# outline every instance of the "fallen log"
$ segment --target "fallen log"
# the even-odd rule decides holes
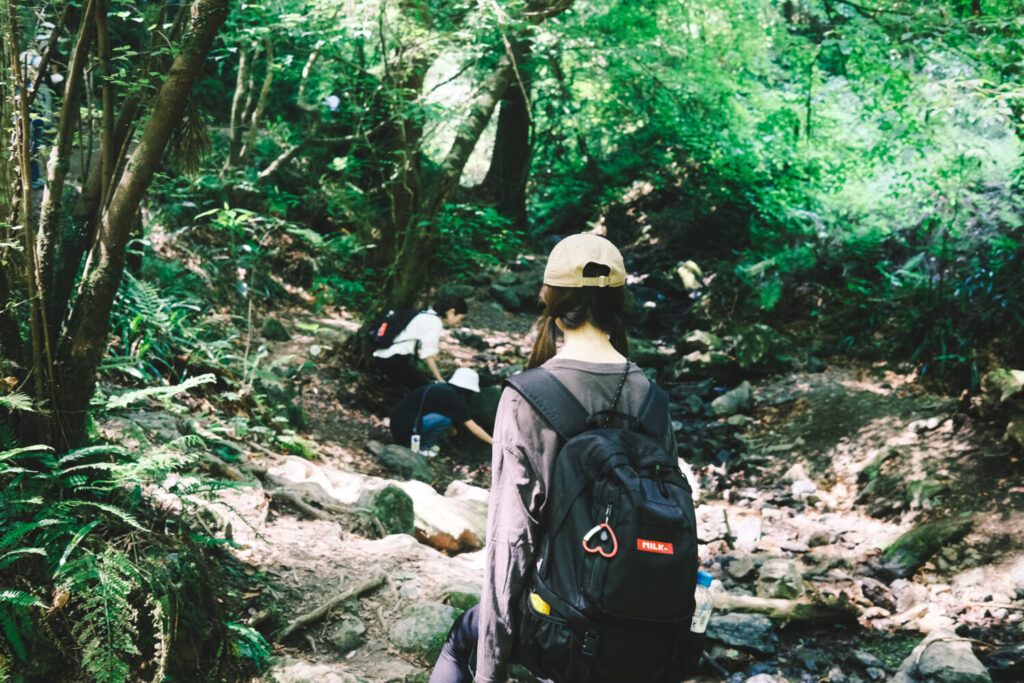
[[[322,618],[333,608],[351,598],[356,597],[376,589],[385,583],[387,576],[380,574],[353,588],[348,589],[330,599],[319,607],[296,618],[275,637],[275,642],[280,642],[296,631]]]
[[[845,595],[832,599],[819,598],[781,599],[729,594],[724,592],[713,592],[713,599],[715,610],[746,612],[762,614],[775,621],[780,621],[783,625],[791,623],[856,623],[860,615],[860,609],[848,601]]]

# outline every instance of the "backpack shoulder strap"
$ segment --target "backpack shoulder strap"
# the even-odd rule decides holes
[[[588,414],[573,394],[548,370],[538,367],[518,374],[505,380],[505,384],[511,387],[526,399],[529,404],[543,416],[563,440],[567,440],[584,430]]]
[[[642,404],[637,417],[646,433],[653,436],[660,436],[670,429],[668,405],[668,397],[664,390],[652,381],[647,394]]]

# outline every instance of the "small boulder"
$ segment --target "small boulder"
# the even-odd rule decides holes
[[[690,415],[700,415],[702,412],[704,407],[704,403],[700,397],[695,395],[690,395],[684,399],[683,404],[682,404],[685,411]]]
[[[702,330],[694,330],[685,335],[678,348],[682,353],[722,351],[724,347],[724,343],[722,339],[716,335]]]
[[[441,593],[445,602],[455,608],[461,610],[467,610],[479,603],[481,598],[482,589],[481,584],[465,582],[458,582],[460,583],[449,584],[442,589]]]
[[[759,573],[756,592],[758,597],[767,598],[793,599],[798,597],[804,593],[803,578],[797,564],[784,558],[772,558],[764,562]]]
[[[337,671],[335,666],[286,657],[273,659],[266,680],[270,680],[280,683],[309,683],[314,681],[318,683],[370,683],[367,679],[350,673]]]
[[[720,642],[733,647],[747,649],[766,654],[773,654],[776,649],[778,638],[774,631],[773,624],[768,617],[761,615],[736,612],[721,614],[712,614],[706,633],[709,639]]]
[[[699,266],[691,259],[681,263],[676,267],[675,272],[680,281],[687,292],[694,292],[702,286],[702,281],[703,275]]]
[[[385,444],[375,441],[370,441],[366,448],[384,464],[396,472],[399,476],[430,483],[435,477],[427,459],[423,456],[406,447],[395,444]]]
[[[902,663],[895,680],[918,681],[941,681],[945,683],[991,683],[991,676],[974,653],[970,642],[946,631],[935,631],[923,640]]]
[[[668,378],[675,379],[706,378],[733,375],[736,369],[734,361],[728,354],[720,351],[694,351],[685,355],[676,363],[668,368]]]
[[[758,563],[749,555],[745,555],[733,559],[728,565],[728,572],[731,577],[737,581],[742,582],[746,582],[752,580],[758,572]]]
[[[892,578],[903,578],[912,574],[938,551],[963,539],[971,529],[972,523],[969,519],[959,518],[947,518],[924,524],[909,531],[901,536],[885,550],[882,559],[881,573]]]
[[[748,412],[752,406],[752,389],[749,382],[744,381],[740,386],[720,396],[712,401],[711,406],[716,416],[723,417],[729,416],[741,413]]]
[[[346,616],[329,628],[327,638],[336,651],[342,656],[362,646],[366,641],[366,626],[361,620],[352,616]]]
[[[448,632],[459,613],[451,606],[438,603],[422,603],[413,605],[404,610],[401,616],[390,628],[389,637],[392,643],[401,650],[408,653],[420,655],[432,662],[439,656]]]

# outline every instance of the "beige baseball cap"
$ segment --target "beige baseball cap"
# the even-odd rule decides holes
[[[577,234],[562,239],[550,252],[544,274],[543,281],[545,285],[572,288],[579,288],[588,286],[605,287],[620,287],[625,284],[626,274],[621,253],[608,239],[592,234]],[[608,268],[608,273],[595,277],[584,277],[584,267],[591,263],[597,264]]]

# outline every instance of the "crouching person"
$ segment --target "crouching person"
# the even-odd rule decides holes
[[[467,398],[480,390],[478,373],[468,368],[458,368],[448,382],[433,382],[419,387],[407,393],[396,405],[391,414],[390,427],[395,443],[417,450],[428,456],[432,456],[436,453],[431,450],[446,433],[450,427],[460,425],[486,443],[493,443],[490,434],[471,419]]]

